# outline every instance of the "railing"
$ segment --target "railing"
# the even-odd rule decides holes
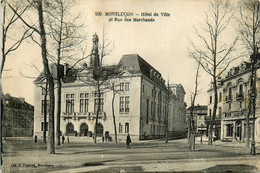
[[[76,112],[70,113],[64,112],[63,111],[62,116],[64,119],[67,118],[74,118],[75,120],[79,118],[87,118],[89,120],[94,120],[96,117],[96,112]],[[106,120],[107,119],[106,114],[105,112],[99,112],[98,117],[100,119]]]

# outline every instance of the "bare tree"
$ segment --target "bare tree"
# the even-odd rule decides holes
[[[240,56],[233,57],[231,54],[234,51],[238,38],[235,38],[229,45],[221,39],[221,35],[222,37],[224,32],[228,27],[232,18],[232,14],[230,12],[230,4],[226,1],[217,0],[210,2],[209,12],[205,12],[206,18],[204,27],[202,27],[203,32],[206,36],[202,35],[195,27],[196,34],[199,40],[202,41],[203,46],[199,46],[194,44],[194,42],[191,42],[192,48],[189,52],[190,56],[200,63],[202,69],[212,77],[213,84],[214,98],[214,102],[213,113],[210,117],[209,137],[208,144],[212,146],[212,137],[213,123],[215,120],[218,101],[217,79],[221,76],[226,69],[227,69],[231,62],[239,58]],[[201,56],[201,62],[199,60]]]
[[[35,32],[40,36],[40,43],[42,58],[44,69],[44,74],[46,77],[48,82],[49,90],[49,114],[48,137],[47,150],[48,150],[50,154],[55,154],[54,131],[54,112],[55,106],[54,85],[54,79],[51,73],[49,66],[49,61],[47,55],[48,53],[47,48],[47,44],[45,28],[44,13],[44,5],[46,8],[46,1],[45,1],[45,5],[42,0],[35,0],[31,2],[32,1],[27,1],[30,5],[36,12],[38,16],[38,22],[39,24],[38,29],[34,24],[30,24],[25,21],[22,16],[18,14],[12,6],[8,3],[8,5],[12,10],[27,27],[31,29]]]
[[[19,32],[16,36],[16,38],[13,37],[14,34],[9,32],[13,29],[18,27],[16,24],[19,18],[16,14],[16,13],[20,15],[21,16],[25,13],[28,8],[28,6],[22,7],[21,3],[17,2],[12,4],[14,11],[7,6],[7,0],[3,0],[1,1],[2,11],[2,23],[1,21],[2,27],[2,51],[1,70],[1,75],[3,71],[7,55],[12,52],[18,49],[24,40],[31,36],[34,31],[32,31],[29,27],[28,29],[24,29],[24,31]],[[7,45],[7,41],[10,46],[8,48]]]
[[[83,24],[79,23],[80,15],[74,16],[70,13],[74,5],[74,3],[64,0],[55,0],[48,4],[48,8],[45,12],[47,13],[46,22],[48,28],[50,40],[51,44],[50,49],[52,49],[54,53],[49,53],[50,59],[55,63],[56,67],[56,74],[55,79],[57,82],[57,106],[56,137],[56,141],[57,145],[60,145],[60,127],[61,105],[61,96],[62,78],[65,74],[63,68],[61,68],[61,61],[69,63],[71,61],[75,61],[73,58],[78,55],[77,51],[83,51],[80,48],[82,44],[85,40],[85,36],[80,33],[84,33],[83,28]],[[79,61],[75,62],[78,63]]]
[[[194,123],[194,119],[193,115],[194,109],[196,98],[198,94],[198,87],[199,83],[198,81],[199,73],[201,58],[199,58],[198,65],[196,70],[195,81],[195,85],[194,92],[191,93],[191,101],[190,114],[188,118],[188,131],[189,135],[188,133],[189,149],[191,151],[195,151],[195,132]]]
[[[239,32],[241,36],[243,43],[248,51],[249,56],[250,54],[254,55],[258,54],[258,45],[256,45],[260,43],[260,11],[260,2],[257,0],[246,0],[240,2],[240,13],[239,28],[240,28]],[[254,67],[256,62],[255,63],[254,57],[250,59],[252,66],[250,82],[250,90],[252,91],[250,96],[248,108],[248,113],[246,117],[246,147],[249,147],[249,135],[250,137],[249,130],[250,126],[249,125],[249,117],[251,113],[254,117],[255,115],[255,98],[257,98],[252,95],[255,95],[256,81],[256,72]]]

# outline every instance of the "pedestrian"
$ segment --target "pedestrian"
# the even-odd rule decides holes
[[[130,144],[132,143],[131,140],[129,133],[127,136],[126,142],[127,148],[130,148]]]
[[[69,135],[67,138],[67,142],[69,143]]]
[[[104,135],[102,138],[102,142],[104,143]]]
[[[65,138],[63,134],[62,139],[62,144],[64,144]]]
[[[37,143],[37,135],[35,135],[35,143]]]

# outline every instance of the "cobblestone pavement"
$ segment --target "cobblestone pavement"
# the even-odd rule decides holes
[[[212,146],[207,145],[205,141],[203,145],[197,142],[195,152],[188,152],[187,139],[171,140],[167,143],[162,140],[142,141],[134,142],[129,150],[127,149],[124,142],[117,143],[105,143],[99,142],[95,145],[91,139],[76,138],[72,138],[70,144],[66,143],[56,147],[56,154],[48,154],[46,150],[46,145],[39,141],[35,144],[32,138],[8,138],[4,143],[4,150],[2,171],[5,172],[151,172],[158,171],[175,172],[190,171],[225,172],[229,171],[236,172],[260,172],[260,168],[259,155],[253,156],[249,155],[250,149],[244,147],[245,143],[233,142],[222,142],[218,141],[214,142]],[[257,153],[260,154],[259,143],[257,146]]]

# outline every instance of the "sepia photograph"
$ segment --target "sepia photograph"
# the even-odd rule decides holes
[[[109,173],[142,172],[260,172],[260,96],[260,0],[254,0],[98,0],[1,0],[1,66],[0,81],[1,95],[0,133],[1,159],[0,172],[7,173],[33,172],[37,173],[48,172],[56,173],[71,172]]]

